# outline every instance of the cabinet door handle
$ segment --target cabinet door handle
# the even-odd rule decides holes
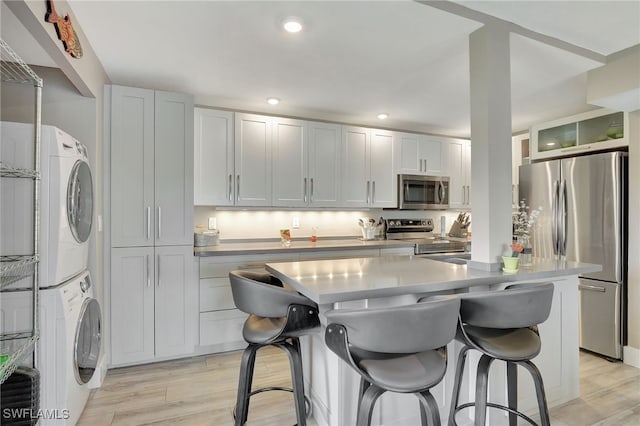
[[[147,227],[146,236],[146,240],[148,241],[150,240],[151,226],[151,208],[152,207],[148,206],[146,208],[146,222]]]
[[[236,200],[239,201],[240,199],[240,177],[239,173],[236,177]]]
[[[466,204],[466,192],[465,185],[462,185],[463,201],[463,205]]]
[[[367,185],[366,189],[367,193],[366,199],[367,204],[370,204],[370,181],[367,181]]]
[[[158,254],[157,259],[157,286],[160,287],[161,281],[161,258]]]
[[[305,178],[303,179],[304,193],[304,202],[306,205],[307,201],[307,178]]]
[[[233,179],[232,174],[229,174],[229,176],[228,183],[229,181],[228,190],[228,199],[231,203],[232,199],[233,186],[232,179]]]
[[[313,202],[314,192],[314,178],[311,178],[310,181],[310,202]]]
[[[151,286],[150,267],[150,259],[149,255],[146,255],[146,265],[147,283],[147,287],[149,287]]]
[[[470,203],[470,187],[468,184],[466,187],[466,191],[467,195],[466,197],[467,201],[467,205],[471,204]]]
[[[375,183],[377,182],[373,181],[372,182],[372,204],[375,204]]]
[[[515,203],[515,186],[516,185],[512,184],[512,205],[516,204]]]
[[[162,215],[161,208],[162,207],[158,206],[158,240],[162,239],[161,238],[162,232]]]

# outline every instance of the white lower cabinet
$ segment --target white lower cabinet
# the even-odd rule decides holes
[[[363,248],[325,251],[296,252],[280,254],[239,255],[220,255],[200,258],[199,346],[196,350],[197,353],[213,353],[240,349],[247,345],[242,336],[242,327],[248,315],[235,308],[229,280],[229,272],[235,270],[247,270],[264,271],[265,263],[295,261],[337,259],[367,257],[376,257],[381,255],[394,255],[413,254],[413,247],[407,248],[389,247],[391,248]]]
[[[196,337],[198,296],[195,277],[196,263],[191,246],[164,246],[160,247],[146,247],[114,248],[111,252],[111,362],[113,366],[134,364],[184,355],[193,353]]]
[[[298,253],[287,253],[285,254],[236,255],[225,255],[200,258],[199,285],[199,344],[198,353],[210,353],[221,352],[243,348],[246,344],[242,336],[242,327],[248,315],[235,308],[232,295],[229,278],[229,272],[236,270],[264,270],[265,264],[271,262],[298,261]]]

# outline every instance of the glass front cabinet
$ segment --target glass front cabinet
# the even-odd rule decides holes
[[[628,112],[617,112],[605,109],[600,109],[536,125],[531,127],[531,160],[566,156],[570,156],[628,146]]]

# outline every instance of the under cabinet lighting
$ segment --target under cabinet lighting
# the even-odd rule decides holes
[[[269,97],[268,99],[267,97],[267,103],[271,105],[278,105],[280,103],[280,99],[278,98],[273,97]]]
[[[554,142],[549,142],[545,144],[548,146],[554,146],[557,144]]]
[[[303,27],[302,23],[300,19],[291,17],[284,20],[283,27],[287,32],[292,33],[297,33],[301,31]]]
[[[377,115],[377,118],[381,120],[383,120],[387,118],[388,118],[388,114],[386,113],[381,113]]]

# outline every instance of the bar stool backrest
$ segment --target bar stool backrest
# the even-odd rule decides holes
[[[312,301],[296,292],[287,290],[282,287],[282,282],[278,279],[265,272],[265,273],[250,271],[231,271],[229,275],[234,303],[238,309],[246,313],[262,317],[277,318],[282,317],[286,317],[289,305],[296,304],[310,306],[314,305]]]
[[[346,328],[350,345],[366,351],[385,353],[401,353],[406,354],[422,352],[438,348],[444,346],[455,337],[456,327],[459,312],[460,302],[456,296],[397,307],[362,309],[353,310],[343,309],[330,311],[325,314],[329,324],[334,323],[341,324]]]
[[[554,288],[553,283],[531,283],[509,287],[504,290],[475,292],[461,295],[461,302],[460,315],[463,322],[472,326],[488,328],[507,329],[528,327],[542,323],[549,317]]]

